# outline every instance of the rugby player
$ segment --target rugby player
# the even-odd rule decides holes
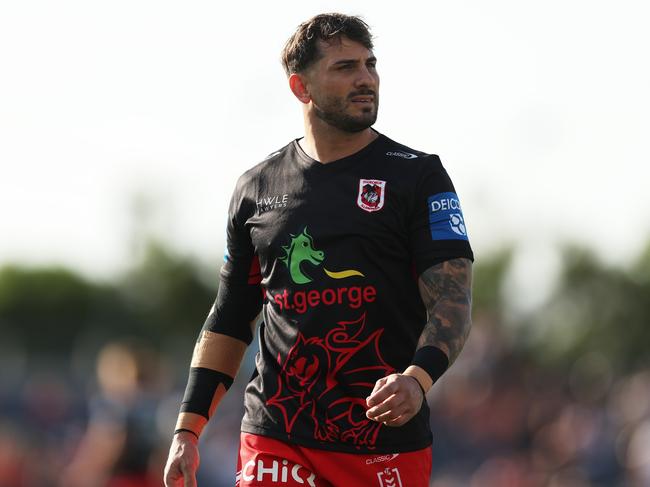
[[[282,56],[290,90],[303,108],[305,135],[274,152],[240,177],[231,199],[228,218],[226,263],[222,266],[218,296],[195,344],[189,376],[165,470],[166,486],[194,486],[199,463],[198,438],[235,377],[245,351],[256,331],[260,342],[255,371],[246,387],[236,486],[391,486],[426,487],[431,473],[432,437],[425,394],[458,357],[470,330],[472,253],[459,198],[438,156],[410,148],[374,130],[379,101],[379,76],[369,26],[359,18],[340,14],[321,14],[301,24],[285,45]],[[415,101],[428,90],[420,81],[407,96]],[[262,323],[253,330],[261,310]]]

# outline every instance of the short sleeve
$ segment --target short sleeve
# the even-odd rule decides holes
[[[251,209],[242,193],[243,185],[241,178],[230,200],[226,236],[226,249],[223,265],[220,272],[220,282],[216,300],[204,325],[203,329],[237,338],[247,343],[252,342],[252,334],[250,323],[260,312],[262,305],[262,291],[260,285],[261,279],[259,261],[254,249],[246,223],[251,214]]]
[[[469,241],[465,217],[462,210],[459,198],[451,180],[437,155],[432,155],[421,161],[425,166],[421,168],[416,184],[409,219],[409,241],[411,254],[418,276],[426,269],[441,262],[455,258],[467,258],[473,261],[474,257]]]

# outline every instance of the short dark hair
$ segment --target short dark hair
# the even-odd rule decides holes
[[[318,14],[300,25],[296,31],[287,41],[282,52],[282,63],[287,75],[302,72],[319,59],[321,55],[318,45],[318,41],[331,42],[339,39],[343,36],[361,44],[369,50],[373,48],[372,36],[369,31],[369,27],[361,18],[337,13]]]

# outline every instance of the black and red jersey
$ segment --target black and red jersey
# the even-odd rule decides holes
[[[403,427],[389,427],[366,419],[366,398],[379,378],[405,369],[411,362],[427,316],[418,291],[417,276],[426,269],[445,260],[462,257],[473,259],[461,207],[452,183],[438,157],[411,149],[381,135],[356,154],[324,165],[306,155],[295,140],[240,177],[230,204],[227,234],[227,259],[222,269],[219,295],[205,327],[250,342],[252,338],[249,322],[262,310],[256,370],[246,390],[242,430],[312,447],[349,452],[403,452],[424,448],[432,442],[426,402],[419,413]]]

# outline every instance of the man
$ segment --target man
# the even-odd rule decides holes
[[[222,269],[218,296],[195,347],[188,382],[166,468],[165,481],[168,486],[193,486],[199,459],[197,444],[199,435],[234,378],[247,345],[252,341],[252,326],[262,309],[256,370],[246,389],[237,479],[238,486],[428,486],[431,467],[431,435],[425,394],[459,354],[470,329],[472,255],[458,198],[439,158],[398,144],[371,128],[377,118],[379,78],[368,25],[356,17],[323,13],[302,24],[286,44],[282,57],[291,90],[303,107],[305,135],[271,155],[240,178],[231,200],[227,233],[227,259]]]

